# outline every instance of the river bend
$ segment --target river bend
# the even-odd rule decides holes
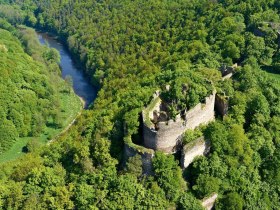
[[[82,98],[85,103],[85,108],[89,108],[88,107],[94,100],[96,98],[97,90],[94,86],[92,86],[89,80],[83,72],[81,68],[79,68],[71,57],[69,52],[66,47],[61,44],[55,37],[51,36],[46,33],[36,32],[38,36],[40,43],[46,45],[47,43],[49,47],[54,48],[59,51],[61,60],[60,61],[60,65],[63,79],[64,77],[64,80],[66,76],[71,76],[73,83],[73,87],[74,91],[78,96]]]

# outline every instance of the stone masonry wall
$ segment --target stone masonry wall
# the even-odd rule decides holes
[[[202,124],[206,124],[215,119],[215,114],[214,110],[215,102],[215,98],[216,92],[213,93],[213,94],[208,97],[206,97],[206,101],[205,104],[200,103],[196,105],[193,109],[189,110],[186,115],[187,122],[186,123],[186,129],[193,129],[197,127]]]
[[[154,158],[154,152],[149,153],[147,152],[139,152],[137,149],[130,146],[125,143],[124,148],[124,154],[126,158],[127,159],[136,155],[137,154],[139,154],[141,156],[142,160],[142,165],[143,173],[149,175],[150,175],[153,173],[152,160],[153,156]]]
[[[203,137],[201,137],[194,141],[187,144],[183,149],[180,163],[183,169],[188,167],[193,161],[196,157],[200,156],[205,155],[210,151],[210,144],[207,140],[206,142]]]
[[[230,73],[222,77],[222,79],[223,81],[229,79],[233,76],[233,73]]]
[[[203,198],[202,205],[206,210],[211,210],[214,206],[215,202],[218,197],[218,194],[217,193],[213,193],[212,195],[204,199]]]
[[[157,141],[158,143],[157,138],[158,140],[157,131],[155,129],[148,126],[144,123],[143,126],[143,140],[144,140],[143,142],[145,147],[148,148],[156,150],[157,146]]]
[[[228,104],[228,100],[223,98],[217,94],[216,96],[215,103],[215,108],[219,115],[224,116],[227,114],[229,105]]]
[[[154,111],[158,111],[159,113],[160,110],[161,100],[158,100],[158,101],[153,108]],[[154,118],[154,114],[153,111],[150,111],[149,114],[149,118],[152,119]]]
[[[215,119],[214,111],[215,99],[215,92],[207,98],[205,104],[200,103],[186,113],[186,121],[182,120],[178,115],[176,120],[171,120],[164,122],[159,122],[157,125],[157,130],[148,126],[144,122],[143,130],[144,146],[151,149],[158,150],[162,151],[166,153],[172,153],[176,152],[177,148],[180,143],[183,133],[188,129],[193,129],[197,127],[202,124],[206,124]]]

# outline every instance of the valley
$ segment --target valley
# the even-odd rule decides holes
[[[176,0],[117,0],[96,1],[84,0],[44,1],[0,0],[0,153],[0,209],[110,209],[247,210],[280,209],[280,90],[279,77],[280,55],[280,3],[275,0],[242,1],[232,0]]]

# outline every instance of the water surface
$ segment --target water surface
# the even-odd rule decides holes
[[[50,47],[54,48],[59,51],[61,59],[60,64],[63,78],[70,75],[73,81],[73,88],[75,93],[84,100],[85,104],[85,108],[86,108],[93,102],[96,97],[97,89],[93,86],[91,84],[87,77],[74,61],[71,57],[69,52],[66,47],[61,44],[55,37],[53,37],[46,33],[36,32],[38,36],[40,43],[46,45],[47,43]]]

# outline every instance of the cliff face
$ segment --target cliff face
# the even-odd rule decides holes
[[[215,103],[215,91],[213,94],[206,98],[205,103],[199,103],[193,108],[186,112],[184,120],[178,115],[175,120],[170,120],[156,123],[156,128],[149,126],[144,122],[143,130],[143,134],[144,146],[151,149],[158,150],[162,151],[166,153],[173,153],[177,151],[180,146],[182,136],[185,131],[189,129],[193,129],[197,127],[202,124],[207,124],[215,119],[214,107]]]

